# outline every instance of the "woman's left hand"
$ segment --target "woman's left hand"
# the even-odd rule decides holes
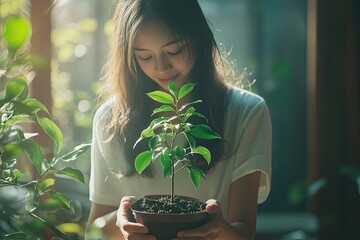
[[[211,199],[206,202],[207,203],[206,210],[209,215],[209,221],[205,224],[200,227],[179,232],[176,239],[181,239],[185,238],[190,240],[197,240],[204,239],[208,240],[212,239],[216,239],[220,236],[220,232],[223,226],[226,221],[223,218],[221,211],[220,203],[216,200],[215,199]]]

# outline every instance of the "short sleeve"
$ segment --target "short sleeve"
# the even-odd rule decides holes
[[[89,186],[89,197],[90,201],[103,205],[118,206],[119,202],[119,197],[121,194],[118,189],[117,185],[119,181],[119,176],[127,172],[127,162],[125,161],[123,147],[119,140],[114,138],[110,141],[108,140],[107,125],[111,117],[110,104],[103,105],[96,111],[93,122],[92,135],[91,162],[91,166]]]
[[[251,103],[244,117],[242,126],[241,127],[239,145],[236,152],[236,156],[232,176],[232,182],[247,174],[257,171],[261,172],[258,197],[258,203],[264,202],[266,199],[270,191],[271,169],[271,159],[272,137],[272,132],[270,115],[265,101],[262,99],[253,105]]]

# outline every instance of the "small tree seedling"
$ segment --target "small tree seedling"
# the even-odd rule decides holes
[[[164,178],[170,176],[171,178],[171,199],[173,202],[174,196],[174,191],[175,175],[183,169],[187,169],[190,177],[195,187],[198,188],[202,177],[205,181],[205,174],[201,169],[193,165],[191,159],[196,154],[200,154],[210,165],[211,159],[211,154],[208,148],[202,146],[198,146],[196,142],[196,138],[205,139],[219,139],[220,136],[205,124],[193,124],[189,122],[189,118],[196,117],[203,118],[208,121],[206,117],[197,111],[193,105],[203,102],[200,100],[196,100],[189,102],[181,103],[185,96],[191,93],[196,85],[195,83],[188,83],[183,85],[179,89],[173,81],[169,81],[168,86],[169,93],[158,90],[146,94],[155,101],[163,105],[153,110],[152,116],[156,114],[161,116],[152,120],[149,126],[141,132],[141,135],[134,145],[134,148],[141,140],[149,138],[149,150],[140,153],[135,160],[135,169],[140,175],[154,160],[159,159],[163,167],[163,174]],[[187,146],[177,146],[175,140],[182,134],[187,141]],[[165,116],[160,115],[165,112],[170,113]]]

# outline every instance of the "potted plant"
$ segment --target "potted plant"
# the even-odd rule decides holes
[[[49,112],[45,105],[36,99],[29,96],[30,90],[28,86],[27,76],[31,69],[30,57],[25,48],[26,44],[31,36],[31,23],[26,17],[18,16],[11,16],[6,19],[3,26],[1,46],[6,46],[7,50],[1,55],[0,64],[0,83],[2,87],[0,91],[0,224],[0,239],[51,239],[55,236],[61,239],[71,240],[68,236],[53,225],[48,219],[48,214],[54,209],[45,209],[46,203],[56,203],[56,207],[71,210],[71,205],[68,198],[53,188],[55,181],[54,175],[63,175],[79,182],[85,183],[84,175],[77,169],[69,167],[58,168],[57,163],[62,162],[70,162],[77,159],[89,149],[91,143],[81,144],[68,153],[60,154],[63,141],[63,134],[56,124],[49,117]],[[43,149],[33,138],[38,133],[27,132],[24,127],[24,123],[32,123],[37,122],[54,143],[56,147],[56,155],[50,159],[46,159]],[[36,170],[35,174],[25,174],[20,165],[25,164]]]
[[[205,116],[195,110],[193,105],[203,102],[199,100],[183,103],[185,98],[194,88],[196,84],[192,83],[188,83],[178,88],[173,81],[169,81],[168,86],[169,93],[162,91],[155,91],[147,94],[150,98],[163,105],[153,110],[153,114],[170,113],[169,116],[161,116],[153,120],[148,127],[141,132],[141,137],[135,142],[134,148],[142,139],[149,139],[149,150],[143,152],[138,155],[135,160],[135,169],[140,174],[155,160],[159,159],[163,167],[163,177],[171,177],[171,195],[155,195],[145,196],[133,203],[131,207],[137,221],[142,223],[149,228],[149,233],[156,236],[159,239],[169,239],[174,238],[179,231],[200,226],[206,222],[206,203],[196,199],[186,196],[177,196],[174,189],[175,175],[180,171],[187,169],[190,177],[195,187],[198,188],[202,178],[205,179],[205,175],[203,171],[192,164],[191,158],[196,154],[200,155],[206,160],[208,164],[211,162],[211,153],[205,146],[197,146],[196,142],[196,138],[209,139],[207,140],[220,138],[221,137],[208,126],[204,124],[191,124],[189,119],[193,117],[199,117],[207,120]],[[187,144],[186,146],[175,145],[175,140],[180,136],[185,137]]]

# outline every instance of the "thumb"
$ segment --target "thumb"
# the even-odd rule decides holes
[[[220,205],[220,204],[217,200],[213,199],[211,199],[206,202],[207,206],[206,204],[206,212],[209,214],[214,214],[221,210]]]
[[[121,200],[121,201],[118,213],[118,218],[122,218],[128,220],[126,221],[136,222],[134,217],[130,210],[131,204],[137,200],[134,196],[124,196]]]
[[[124,212],[128,211],[130,209],[131,203],[127,201],[125,201],[121,203],[121,207]]]
[[[137,200],[134,196],[124,196],[121,200],[120,206],[125,210],[128,210],[130,208],[131,204]]]

